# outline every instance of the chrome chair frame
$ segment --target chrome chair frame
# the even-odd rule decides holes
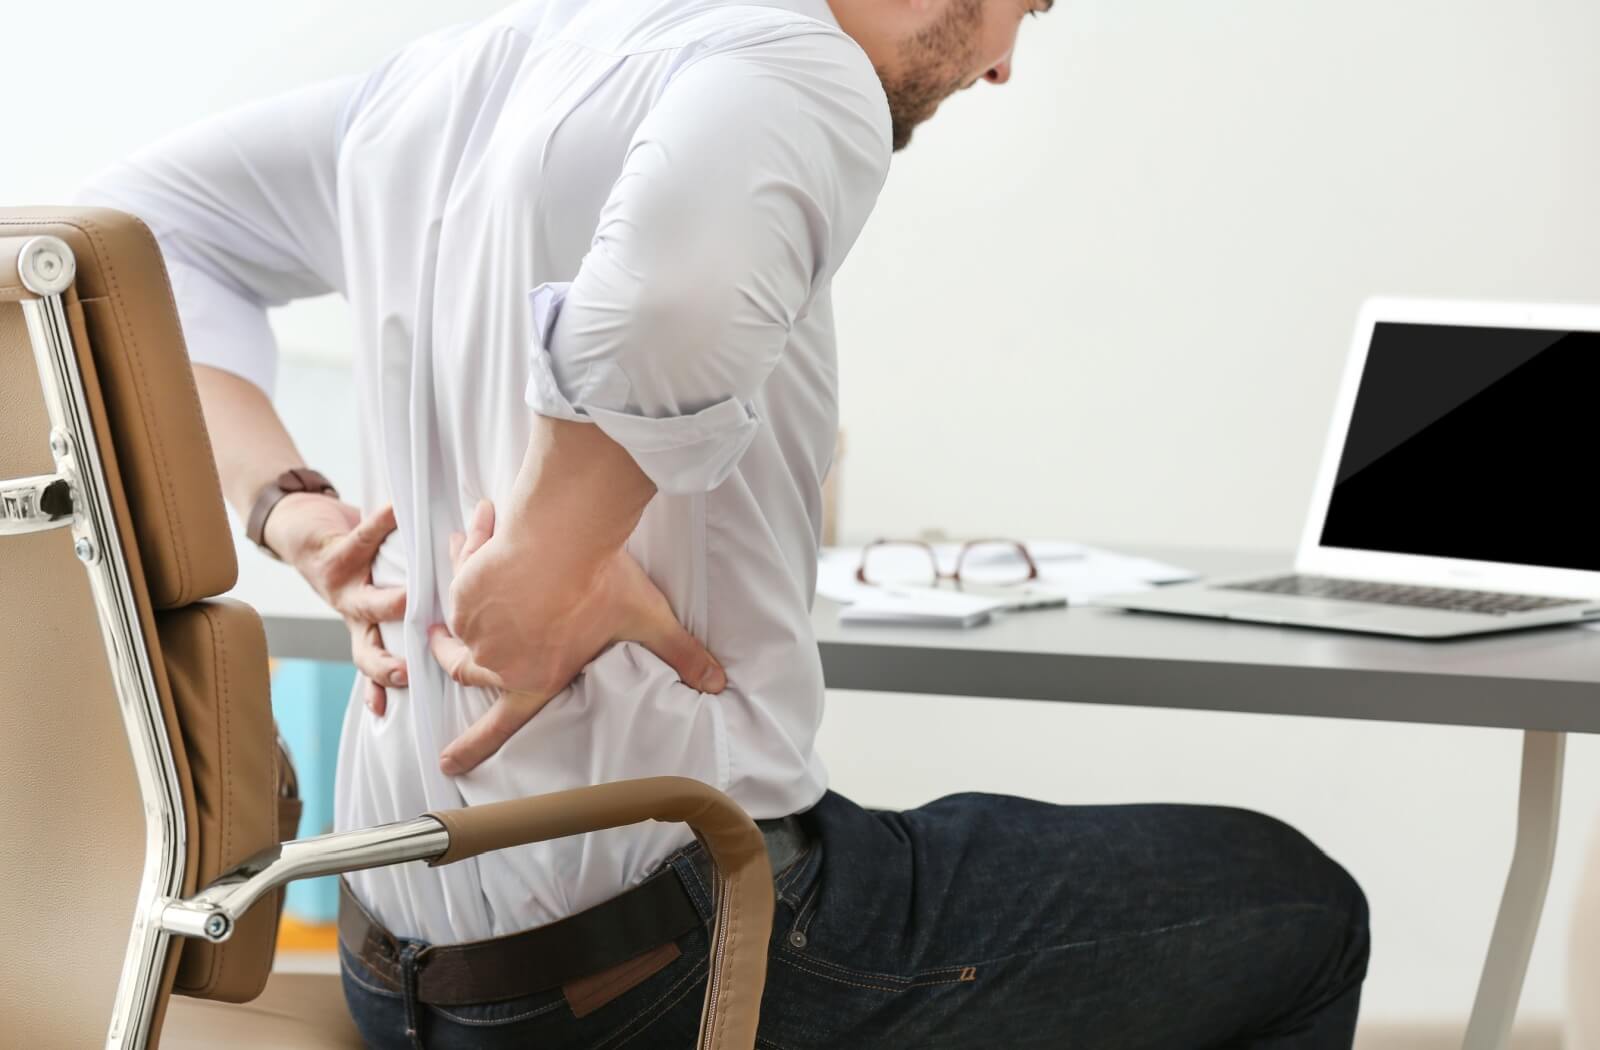
[[[39,298],[20,300],[38,371],[51,428],[48,439],[56,470],[53,476],[0,483],[10,496],[12,512],[0,526],[0,535],[69,527],[75,552],[86,571],[142,797],[146,826],[146,853],[133,920],[133,931],[124,961],[106,1045],[117,1050],[145,1050],[170,934],[160,921],[161,909],[181,893],[187,839],[182,795],[118,529],[93,428],[84,383],[72,343],[63,296],[71,284],[77,267],[69,245],[53,236],[31,238],[19,251],[17,267],[23,286]],[[64,486],[67,506],[60,506]]]
[[[183,861],[187,846],[184,805],[176,766],[131,585],[122,539],[114,516],[63,298],[76,273],[71,247],[56,237],[31,238],[18,252],[18,271],[24,287],[39,298],[21,300],[51,427],[49,439],[55,474],[0,481],[0,537],[60,528],[71,529],[75,553],[86,570],[117,697],[131,747],[146,820],[146,858],[106,1044],[107,1050],[146,1050],[170,936],[186,934],[219,943],[230,937],[237,918],[263,895],[291,880],[439,856],[449,845],[449,834],[437,819],[426,817],[394,825],[286,843],[249,860],[191,899],[182,899]]]

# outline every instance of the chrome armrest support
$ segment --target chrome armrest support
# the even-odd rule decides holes
[[[0,481],[0,536],[17,535],[72,525],[76,502],[71,482],[60,473]]]
[[[441,822],[428,815],[413,820],[284,842],[250,858],[195,895],[186,899],[162,901],[158,907],[158,925],[169,933],[219,942],[229,939],[239,918],[255,903],[276,888],[294,880],[348,872],[416,860],[430,860],[444,853],[449,846],[449,833]]]

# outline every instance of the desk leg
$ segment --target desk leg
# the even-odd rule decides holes
[[[1529,730],[1524,735],[1518,815],[1513,858],[1465,1038],[1463,1050],[1506,1050],[1512,1026],[1545,900],[1555,852],[1566,738],[1564,733]]]

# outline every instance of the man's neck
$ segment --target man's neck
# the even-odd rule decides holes
[[[893,52],[885,19],[866,0],[827,0],[827,4],[841,29],[861,46],[872,62],[875,68],[882,69],[893,60]]]

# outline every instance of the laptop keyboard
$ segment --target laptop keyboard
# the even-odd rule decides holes
[[[1501,616],[1581,603],[1581,599],[1571,599],[1458,589],[1428,587],[1296,574],[1221,586],[1217,589],[1372,603]]]

